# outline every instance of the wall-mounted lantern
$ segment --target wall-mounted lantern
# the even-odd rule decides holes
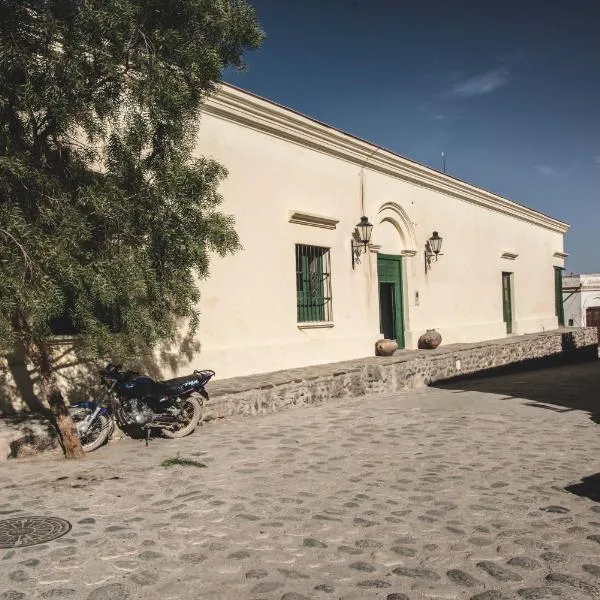
[[[373,229],[373,225],[369,223],[367,216],[362,216],[359,223],[356,225],[351,242],[352,260],[352,265],[355,269],[355,265],[360,262],[360,255],[367,252]]]
[[[433,260],[437,261],[439,256],[444,254],[440,254],[442,243],[442,237],[440,237],[437,231],[434,231],[431,237],[427,241],[425,245],[425,268],[426,272],[431,268],[431,264]]]

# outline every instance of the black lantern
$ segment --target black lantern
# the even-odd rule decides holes
[[[432,252],[437,256],[440,252],[442,243],[442,239],[439,235],[437,231],[434,231],[432,235],[429,239],[429,245]]]
[[[443,255],[440,253],[443,239],[439,235],[437,231],[434,231],[431,237],[427,241],[425,247],[425,266],[426,272],[430,267],[433,259],[438,260],[438,256]]]
[[[362,216],[360,221],[357,225],[356,228],[359,233],[359,239],[365,248],[367,247],[370,241],[372,233],[373,225],[369,223],[367,216]]]
[[[351,243],[352,252],[353,268],[359,261],[360,255],[368,250],[373,228],[366,216],[362,216],[359,223],[356,225]]]

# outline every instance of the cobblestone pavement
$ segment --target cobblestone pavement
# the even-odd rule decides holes
[[[59,598],[92,600],[175,599],[259,600],[472,598],[479,600],[570,598],[600,598],[600,486],[593,476],[600,471],[600,429],[587,412],[560,406],[561,392],[573,400],[598,398],[599,363],[588,364],[353,400],[294,409],[267,416],[223,421],[204,427],[185,440],[153,440],[147,449],[142,442],[126,439],[99,450],[80,463],[41,458],[0,465],[0,519],[26,514],[64,517],[74,524],[70,533],[47,544],[0,552],[0,600]],[[203,462],[207,468],[160,466],[162,460],[178,455]]]

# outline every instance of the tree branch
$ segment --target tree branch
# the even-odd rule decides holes
[[[25,265],[25,270],[23,274],[23,280],[27,271],[33,271],[33,262],[23,245],[8,231],[0,228],[0,233],[2,233],[7,237],[11,239],[19,248],[23,256]]]

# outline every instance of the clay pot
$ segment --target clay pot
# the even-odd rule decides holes
[[[378,356],[389,356],[393,355],[398,348],[398,343],[394,340],[385,339],[381,339],[376,342],[375,347],[377,357]]]
[[[418,343],[418,349],[434,349],[438,347],[442,342],[442,338],[440,334],[434,329],[429,329],[419,338]]]

